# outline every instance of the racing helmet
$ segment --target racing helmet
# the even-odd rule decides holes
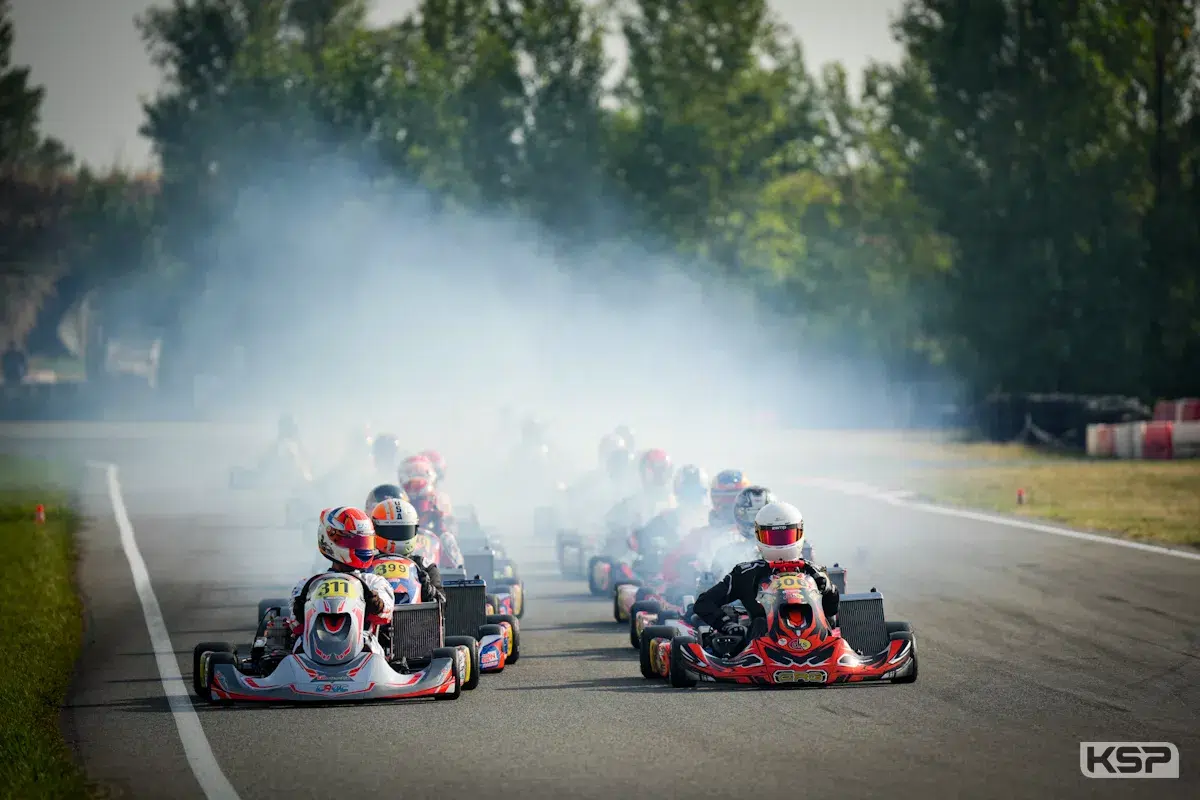
[[[789,503],[773,502],[760,509],[755,517],[754,524],[758,550],[766,562],[796,561],[802,558],[804,527],[803,517],[799,509]]]
[[[317,535],[319,552],[332,562],[356,569],[367,569],[378,553],[374,529],[371,518],[363,511],[352,507],[341,506],[323,510],[319,518]]]
[[[366,509],[374,509],[376,505],[388,499],[401,499],[407,501],[407,495],[400,486],[393,484],[381,484],[372,489],[367,496],[363,508]]]
[[[709,479],[707,473],[700,467],[689,463],[680,468],[675,477],[674,484],[674,494],[682,505],[696,507],[703,506],[707,500]]]
[[[624,441],[626,447],[632,452],[636,450],[636,439],[635,432],[629,425],[621,425],[614,429],[614,434]]]
[[[402,486],[406,484],[410,479],[425,479],[431,486],[437,479],[437,473],[435,467],[425,455],[415,455],[405,458],[401,463],[399,469],[399,479]]]
[[[410,502],[417,511],[421,527],[426,527],[438,530],[445,511],[441,507],[439,494],[434,488],[432,483],[424,478],[412,478],[404,486]]]
[[[419,516],[415,507],[405,499],[391,498],[382,501],[374,506],[371,515],[375,528],[379,551],[386,553],[404,556],[409,556],[415,548],[417,542],[415,538],[419,527]]]
[[[714,521],[731,524],[734,522],[733,509],[734,502],[741,491],[751,485],[741,469],[726,469],[718,473],[714,478],[710,487],[710,494],[713,510],[712,514]]]
[[[439,451],[433,449],[422,451],[419,455],[424,457],[430,464],[434,470],[436,482],[445,480],[446,463],[444,458]]]
[[[673,469],[671,458],[664,450],[655,447],[643,454],[639,462],[639,474],[644,488],[650,491],[662,491],[670,488]]]
[[[733,504],[733,512],[734,520],[740,533],[748,539],[755,539],[755,520],[759,511],[766,506],[776,502],[776,497],[768,488],[754,484],[742,490],[737,495]]]
[[[391,470],[396,468],[399,458],[399,439],[392,434],[380,434],[374,438],[371,444],[371,455],[376,468],[382,470]]]
[[[625,441],[615,433],[608,433],[603,436],[600,441],[598,447],[598,463],[602,469],[607,469],[608,465],[608,460],[614,452],[627,448]]]

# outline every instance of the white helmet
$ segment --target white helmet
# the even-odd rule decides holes
[[[792,561],[801,559],[804,531],[803,516],[799,509],[788,503],[772,502],[758,511],[754,523],[758,549],[764,560],[769,562]]]
[[[388,498],[377,504],[373,509],[371,515],[376,534],[376,539],[379,550],[385,553],[404,556],[410,555],[415,547],[419,521],[419,515],[415,507],[406,499]]]

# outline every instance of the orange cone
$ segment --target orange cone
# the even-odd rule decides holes
[[[35,522],[38,524],[44,524],[46,520],[45,508],[43,504],[38,504],[35,509]]]

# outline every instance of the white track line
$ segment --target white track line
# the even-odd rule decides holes
[[[1200,553],[1139,542],[1075,530],[1068,528],[965,509],[928,503],[917,500],[913,492],[881,490],[858,482],[819,478],[798,478],[793,481],[799,485],[813,487],[850,495],[864,497],[923,512],[966,519],[1114,546],[1188,560],[1200,561]]]
[[[187,759],[204,795],[211,800],[240,800],[238,795],[218,764],[194,708],[185,683],[181,675],[172,643],[144,561],[138,547],[121,492],[117,467],[113,464],[91,464],[105,470],[109,494],[124,551],[140,601],[156,660],[162,686],[169,703]]]

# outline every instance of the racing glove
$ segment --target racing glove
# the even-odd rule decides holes
[[[747,643],[763,637],[767,634],[768,630],[767,618],[762,617],[755,617],[751,622],[746,635]]]

